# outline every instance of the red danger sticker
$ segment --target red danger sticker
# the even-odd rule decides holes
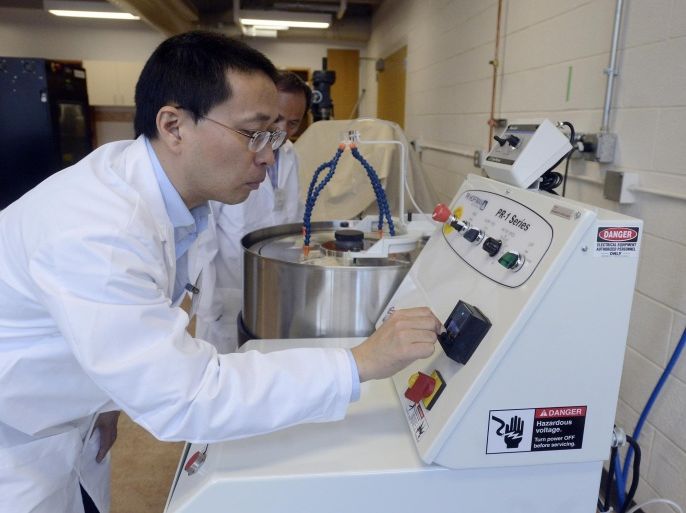
[[[537,408],[535,411],[535,418],[564,417],[569,417],[586,416],[586,406],[575,406],[573,407],[565,407],[543,408]]]
[[[640,234],[640,227],[623,225],[615,226],[605,226],[597,226],[595,248],[594,256],[607,257],[638,257]]]
[[[633,228],[625,227],[614,227],[610,228],[600,228],[598,232],[598,241],[617,242],[635,241],[638,236],[638,230]]]

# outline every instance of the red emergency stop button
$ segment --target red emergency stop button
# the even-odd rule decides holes
[[[433,212],[432,217],[433,220],[445,223],[452,217],[452,213],[450,209],[444,204],[440,203],[436,205],[436,206]]]
[[[415,403],[417,403],[423,399],[432,395],[436,385],[436,380],[432,377],[421,372],[417,372],[410,377],[408,381],[409,387],[404,394],[406,398]]]
[[[446,223],[460,234],[469,227],[469,223],[458,219],[461,215],[462,207],[458,207],[454,214],[445,204],[439,203],[435,208],[431,218],[436,221]]]

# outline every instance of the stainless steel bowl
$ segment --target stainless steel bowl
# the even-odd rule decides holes
[[[385,306],[409,269],[420,250],[419,245],[414,251],[393,254],[385,258],[353,259],[348,251],[338,251],[334,242],[335,230],[347,227],[348,222],[317,222],[312,224],[311,250],[307,258],[303,254],[302,224],[281,225],[251,232],[242,239],[244,255],[244,300],[242,316],[243,327],[255,338],[291,338],[367,336],[373,332],[375,324]],[[363,236],[365,249],[377,240],[379,235],[367,233]]]

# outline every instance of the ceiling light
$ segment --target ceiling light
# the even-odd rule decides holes
[[[289,28],[288,26],[284,25],[255,25],[251,27],[249,27],[259,30],[270,30],[275,31],[288,30]]]
[[[327,14],[309,13],[297,13],[285,11],[277,11],[271,10],[267,11],[245,10],[241,10],[239,16],[239,20],[242,25],[252,26],[269,27],[272,29],[287,28],[308,28],[325,29],[329,27],[331,22],[331,15]]]
[[[140,20],[139,17],[127,13],[105,12],[83,11],[61,10],[49,10],[50,13],[57,16],[69,17],[88,18],[115,19]]]
[[[277,38],[278,31],[274,29],[270,29],[260,28],[253,26],[247,27],[242,25],[242,33],[249,36],[256,37],[266,37]]]
[[[104,2],[81,2],[50,0],[43,0],[43,8],[52,14],[58,16],[85,18],[116,19],[133,20],[139,20],[139,17],[126,12],[118,11],[116,7]]]

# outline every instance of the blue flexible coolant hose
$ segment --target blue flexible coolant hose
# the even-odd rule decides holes
[[[378,175],[374,169],[359,152],[359,151],[355,146],[351,146],[351,154],[358,160],[365,170],[371,183],[377,199],[377,204],[379,208],[379,216],[378,229],[381,230],[383,226],[383,218],[385,217],[389,226],[389,232],[391,236],[395,236],[395,230],[386,195]]]
[[[686,327],[669,361],[648,400],[640,416],[634,431],[633,435],[634,440],[638,440],[643,427],[654,404],[662,389],[678,360],[686,343]],[[618,454],[615,469],[615,474],[617,485],[617,493],[621,503],[623,504],[625,496],[625,479],[628,472],[633,454],[633,449],[630,445],[627,452],[623,467],[619,464],[620,460]]]
[[[304,245],[309,246],[311,231],[311,215],[318,196],[326,185],[334,175],[338,161],[343,153],[344,146],[339,146],[338,150],[331,160],[320,165],[315,172],[309,186],[306,201],[303,221],[304,231]],[[320,184],[315,185],[322,171],[328,167],[329,171]]]

